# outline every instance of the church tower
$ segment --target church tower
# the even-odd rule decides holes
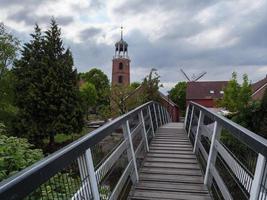
[[[130,60],[128,56],[128,44],[123,39],[123,27],[121,27],[121,37],[120,41],[116,42],[115,47],[115,55],[113,56],[112,65],[112,85],[129,85],[130,83]]]

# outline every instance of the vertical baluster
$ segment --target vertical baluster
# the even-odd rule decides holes
[[[153,103],[154,114],[156,123],[156,127],[158,128],[158,120],[156,112],[155,104]]]
[[[150,126],[152,130],[153,138],[155,135],[155,134],[154,130],[155,132],[154,128],[152,116],[150,106],[148,106],[148,109],[150,121]]]
[[[164,107],[160,106],[161,115],[163,124],[165,124],[165,121],[163,113],[163,108]]]
[[[99,200],[100,198],[98,188],[98,186],[95,174],[92,156],[90,148],[85,151],[85,154],[78,158],[78,163],[79,169],[81,176],[81,180],[85,180],[86,181],[82,182],[81,190],[85,198],[91,198],[90,195],[92,192],[93,198],[95,200]],[[89,175],[89,180],[87,180],[87,178]],[[91,187],[91,191],[90,189]]]
[[[131,160],[133,161],[135,173],[132,173],[131,178],[133,183],[135,183],[139,181],[138,171],[137,166],[135,154],[133,145],[132,140],[129,124],[129,123],[128,119],[125,124],[122,126],[123,130],[123,133],[125,140],[129,141],[127,143],[127,153],[129,163]]]
[[[200,137],[200,127],[203,123],[204,117],[201,110],[200,110],[198,122],[197,129],[195,137],[193,152],[196,153],[197,149],[197,143]]]
[[[189,104],[186,109],[186,112],[184,120],[184,129],[186,129],[186,125],[188,120],[188,116],[189,108],[190,104]]]
[[[189,126],[188,131],[188,137],[190,137],[191,127],[193,119],[194,111],[194,107],[192,104],[192,108],[191,113]]]
[[[144,140],[145,146],[146,151],[149,152],[149,148],[148,143],[147,133],[146,131],[144,118],[142,109],[139,114],[139,118],[141,123],[142,123],[142,128],[143,126],[142,133],[143,133],[142,136]]]
[[[257,200],[259,197],[260,192],[261,188],[262,178],[264,174],[264,169],[266,161],[266,159],[262,154],[258,154],[257,162],[256,167],[252,184],[250,194],[250,200]],[[266,168],[265,170],[267,170]]]
[[[219,125],[217,121],[215,121],[212,135],[210,147],[208,158],[206,169],[204,180],[204,184],[208,186],[209,189],[211,185],[212,176],[211,178],[210,169],[211,165],[215,165],[215,163],[217,155],[217,151],[215,147],[215,141],[218,140],[219,140],[222,128],[221,125]]]
[[[160,126],[162,126],[162,120],[160,111],[160,107],[158,103],[157,107],[158,109],[158,114],[160,122]]]

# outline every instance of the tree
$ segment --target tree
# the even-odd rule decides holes
[[[99,107],[107,105],[109,105],[109,99],[110,87],[108,78],[106,74],[100,70],[96,68],[92,68],[89,72],[79,74],[80,79],[84,80],[84,81],[92,83],[95,87],[97,92],[97,104],[100,105]]]
[[[151,70],[148,76],[145,77],[142,83],[142,87],[144,87],[143,94],[143,101],[146,102],[153,100],[155,100],[155,101],[159,99],[159,92],[158,92],[160,87],[164,87],[162,86],[164,85],[160,84],[160,76],[158,74],[156,69],[151,69]]]
[[[77,71],[73,67],[73,62],[72,55],[69,49],[64,50],[60,29],[53,18],[50,27],[42,37],[41,29],[36,25],[34,34],[32,34],[32,40],[24,45],[21,59],[15,64],[14,73],[16,76],[16,103],[19,108],[19,113],[16,125],[16,132],[23,136],[25,135],[36,144],[42,144],[42,139],[49,136],[50,144],[54,144],[54,137],[56,133],[62,133],[69,134],[81,131],[83,123],[79,92],[78,87]]]
[[[233,72],[232,74],[232,78],[228,83],[226,87],[224,89],[224,95],[222,99],[222,100],[219,101],[219,106],[225,107],[227,109],[232,112],[236,112],[238,109],[239,100],[239,96],[240,86],[237,81],[237,76],[236,72]]]
[[[186,107],[186,89],[187,85],[186,82],[181,82],[177,83],[169,92],[169,95],[170,99],[178,105],[182,113],[183,112],[184,114]]]
[[[138,88],[141,84],[140,82],[132,82],[130,85],[130,87],[134,89]]]
[[[17,55],[17,51],[19,50],[19,40],[12,35],[7,32],[5,27],[3,23],[0,23],[0,121],[4,122],[7,126],[11,126],[10,124],[14,117],[16,112],[16,107],[14,107],[13,102],[14,97],[13,88],[13,76],[12,72],[8,69],[13,63],[13,62]]]
[[[127,100],[127,99],[132,92],[133,90],[130,86],[120,85],[114,85],[113,87],[112,85],[110,98],[111,100],[111,106],[114,113],[115,111],[114,115],[120,115],[124,114],[128,111]]]
[[[260,116],[259,125],[259,131],[260,135],[261,135],[266,138],[267,138],[267,89],[265,89],[264,95],[262,100],[261,103],[259,111],[259,115],[257,116]]]
[[[86,112],[86,117],[88,121],[89,112],[89,108],[95,106],[97,98],[97,93],[95,87],[92,83],[88,82],[86,82],[80,86],[80,92],[83,102]]]
[[[19,40],[15,37],[7,32],[5,27],[3,23],[0,23],[0,64],[0,77],[2,77],[3,73],[5,73],[9,65],[10,66],[12,64],[15,59],[17,55],[17,51],[19,50]]]

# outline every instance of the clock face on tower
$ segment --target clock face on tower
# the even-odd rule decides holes
[[[121,38],[115,45],[115,54],[112,61],[112,85],[129,85],[130,83],[130,60],[128,56],[128,46],[127,42],[123,40],[123,33],[121,29]]]

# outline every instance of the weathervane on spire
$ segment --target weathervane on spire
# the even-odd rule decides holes
[[[123,26],[121,26],[121,40],[123,40]]]

